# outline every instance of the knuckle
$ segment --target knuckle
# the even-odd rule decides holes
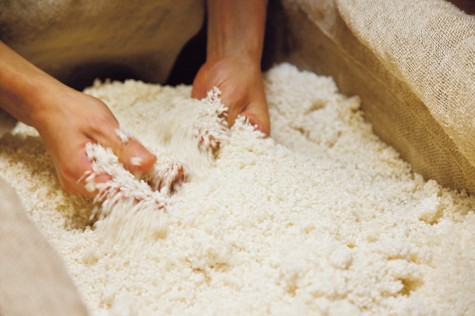
[[[113,116],[107,113],[99,113],[94,115],[90,118],[90,119],[89,123],[95,131],[105,131],[109,132],[115,130],[117,124]]]

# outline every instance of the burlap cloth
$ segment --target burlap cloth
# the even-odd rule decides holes
[[[14,189],[0,178],[0,305],[0,315],[4,316],[23,315],[86,315],[87,311],[60,257],[34,224],[29,219]]]
[[[71,1],[67,0],[52,1],[46,0],[0,0],[0,39],[28,60],[48,73],[68,84],[74,85],[78,79],[89,80],[113,72],[122,72],[145,81],[164,83],[179,52],[187,41],[200,29],[204,18],[204,0],[148,0],[144,1],[92,0]]]
[[[285,52],[278,59],[287,60],[301,67],[321,74],[333,76],[343,93],[360,95],[366,119],[372,123],[375,133],[398,150],[404,159],[410,162],[415,171],[444,185],[475,192],[475,18],[464,13],[451,4],[441,0],[395,0],[389,1],[367,0],[283,0],[282,21],[285,27],[280,31],[285,37],[279,50]]]

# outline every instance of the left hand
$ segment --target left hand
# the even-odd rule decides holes
[[[260,65],[249,58],[233,56],[206,62],[199,70],[193,82],[192,97],[197,98],[204,98],[209,90],[216,86],[222,91],[221,99],[223,104],[228,107],[228,122],[231,127],[238,115],[242,115],[248,118],[251,124],[255,125],[258,130],[269,136],[270,132],[270,123],[267,103],[264,90]]]

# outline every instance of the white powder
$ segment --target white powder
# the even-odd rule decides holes
[[[331,79],[304,72],[284,64],[274,68],[266,74],[266,87],[273,127],[273,138],[264,139],[242,120],[238,121],[228,134],[218,130],[224,141],[215,160],[212,152],[200,150],[197,143],[210,146],[216,138],[208,132],[216,125],[216,112],[198,107],[204,102],[189,100],[190,87],[163,87],[131,81],[96,85],[87,92],[105,100],[124,127],[152,150],[173,153],[172,160],[183,161],[191,175],[173,196],[163,194],[167,211],[117,211],[112,207],[106,217],[97,221],[93,230],[88,224],[92,208],[90,202],[67,196],[61,191],[52,166],[38,137],[29,129],[22,125],[17,128],[16,135],[0,139],[0,171],[17,189],[31,216],[59,251],[91,310],[96,314],[135,315],[175,314],[180,315],[224,314],[253,315],[303,315],[312,314],[347,315],[475,315],[475,199],[443,188],[433,181],[425,181],[371,132],[371,127],[363,120],[358,98],[349,98],[339,95]],[[199,125],[200,134],[192,127]]]

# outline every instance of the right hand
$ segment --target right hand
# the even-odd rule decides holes
[[[217,86],[222,92],[221,99],[223,103],[228,109],[228,113],[227,117],[229,126],[233,124],[238,115],[242,115],[248,118],[250,123],[267,136],[270,134],[270,124],[268,108],[263,84],[259,61],[255,61],[250,58],[240,56],[229,58],[222,58],[216,61],[206,62],[200,69],[193,82],[192,97],[197,98],[204,98],[209,90]]]
[[[30,124],[38,130],[52,159],[62,187],[68,192],[75,194],[93,197],[95,193],[86,191],[84,181],[77,182],[86,172],[93,170],[85,151],[85,143],[99,143],[105,147],[110,147],[127,169],[135,173],[145,173],[150,170],[156,161],[156,157],[152,154],[140,143],[135,139],[131,138],[128,142],[122,143],[115,131],[120,128],[118,122],[107,106],[98,99],[72,89],[58,82],[48,93],[44,93],[40,99],[41,105],[36,112],[30,116],[31,120]],[[111,176],[104,174],[95,178],[95,182],[107,182]],[[139,157],[143,160],[139,166],[134,165],[130,160],[134,157]]]

